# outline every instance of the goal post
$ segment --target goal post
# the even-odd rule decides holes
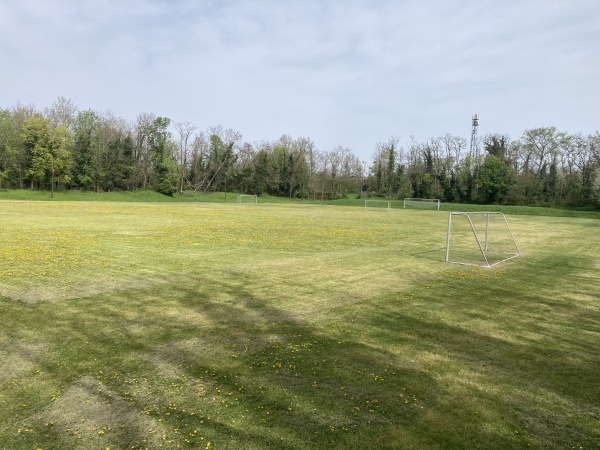
[[[365,200],[364,204],[365,208],[365,211],[372,210],[386,210],[388,213],[391,209],[391,201],[385,200]]]
[[[257,204],[257,195],[238,195],[237,198],[237,203],[240,204]]]
[[[491,267],[521,255],[520,251],[504,214],[499,212],[450,212],[448,218],[448,224],[445,262],[484,267]]]
[[[407,208],[437,210],[438,212],[440,208],[440,199],[413,198],[404,198],[403,204],[405,210]]]

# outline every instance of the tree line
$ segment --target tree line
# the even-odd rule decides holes
[[[69,99],[60,96],[52,106],[41,111],[31,105],[18,104],[11,108],[0,109],[0,188],[43,189],[53,193],[55,189],[74,189],[99,192],[152,189],[167,195],[189,191],[213,192],[217,191],[321,200],[338,199],[351,195],[399,199],[407,197],[438,198],[445,202],[562,206],[600,206],[600,132],[590,135],[570,134],[548,127],[525,130],[522,136],[514,140],[503,134],[487,134],[470,146],[464,138],[448,134],[419,142],[413,136],[408,146],[402,146],[398,137],[393,136],[376,144],[371,162],[362,161],[348,148],[340,146],[326,151],[318,150],[309,138],[283,135],[278,140],[246,143],[239,132],[218,125],[202,130],[188,122],[175,122],[152,113],[140,113],[132,123],[112,114],[77,109]]]

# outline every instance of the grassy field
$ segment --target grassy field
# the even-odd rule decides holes
[[[248,205],[203,202],[163,203],[80,201],[1,200],[0,231],[0,449],[106,449],[209,448],[213,449],[558,448],[600,448],[600,222],[599,218],[509,214],[508,219],[523,256],[491,269],[444,264],[447,213],[409,210],[367,211],[363,208],[291,203]]]

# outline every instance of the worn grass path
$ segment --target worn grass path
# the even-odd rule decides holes
[[[447,214],[427,211],[365,212],[363,208],[299,205],[162,204],[101,202],[0,202],[0,314],[3,326],[0,332],[0,448],[20,449],[109,448],[326,448],[595,448],[600,446],[600,291],[599,220],[535,216],[509,216],[509,221],[524,256],[489,270],[443,263]]]

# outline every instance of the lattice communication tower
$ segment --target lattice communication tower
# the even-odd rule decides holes
[[[474,114],[472,117],[472,129],[469,156],[470,154],[471,172],[473,173],[476,161],[479,157],[478,138],[479,114]]]

